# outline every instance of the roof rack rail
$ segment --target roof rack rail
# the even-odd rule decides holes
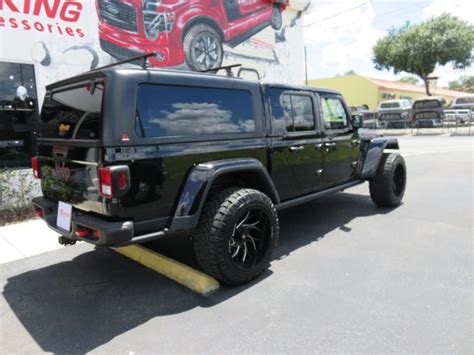
[[[142,60],[142,64],[141,65],[143,69],[147,69],[147,62],[148,58],[149,58],[156,55],[158,53],[154,52],[150,52],[152,53],[148,53],[120,61],[100,67],[94,69],[91,71],[96,71],[120,65],[133,62],[135,61]]]
[[[247,67],[240,67],[237,74],[237,77],[241,78],[241,74],[245,72],[248,72],[256,74],[257,78],[257,80],[260,80],[261,78],[259,73],[256,69]]]
[[[242,64],[234,64],[230,65],[224,66],[199,71],[199,72],[204,73],[212,72],[216,72],[223,69],[226,70],[226,75],[229,77],[234,77],[232,70],[233,68],[242,66]]]

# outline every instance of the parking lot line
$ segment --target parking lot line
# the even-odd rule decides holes
[[[111,248],[121,254],[169,278],[194,291],[204,295],[208,295],[219,289],[219,282],[210,276],[203,273],[177,261],[156,252],[152,250],[139,245],[125,246],[127,247]]]

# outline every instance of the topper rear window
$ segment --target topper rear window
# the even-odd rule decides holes
[[[443,104],[441,101],[437,100],[422,100],[424,101],[419,101],[415,102],[414,106],[412,106],[416,109],[436,108],[440,108],[444,105]]]
[[[100,135],[102,102],[104,85],[100,83],[93,85],[88,84],[66,89],[47,93],[43,104],[38,131],[39,138],[46,138],[88,140],[94,140],[99,139]]]

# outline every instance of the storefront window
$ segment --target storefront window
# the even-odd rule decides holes
[[[35,151],[33,134],[38,115],[36,87],[34,71],[34,65],[14,63],[0,62],[0,168],[11,167],[21,167],[28,166],[30,161],[30,155]]]

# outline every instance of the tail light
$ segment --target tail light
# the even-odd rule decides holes
[[[126,188],[128,184],[128,175],[124,172],[123,171],[118,173],[118,184],[119,190],[122,190]]]
[[[112,176],[111,169],[109,168],[102,167],[100,168],[99,169],[99,191],[101,196],[105,198],[112,198]]]
[[[95,241],[100,239],[100,231],[96,230],[93,230],[85,227],[79,226],[77,226],[75,232],[75,236],[79,238],[84,239],[95,240]]]
[[[79,227],[77,227],[75,233],[75,235],[79,238],[84,238],[94,233],[93,232],[93,231],[87,228]]]
[[[40,218],[43,218],[44,216],[44,211],[41,209],[35,209],[34,211],[36,215]]]
[[[99,177],[99,192],[100,196],[108,199],[117,198],[124,196],[128,191],[130,187],[130,171],[128,166],[109,166],[107,167],[99,167],[98,173]]]
[[[39,159],[37,156],[31,158],[31,162],[33,174],[34,178],[39,179],[41,179],[41,169]]]

